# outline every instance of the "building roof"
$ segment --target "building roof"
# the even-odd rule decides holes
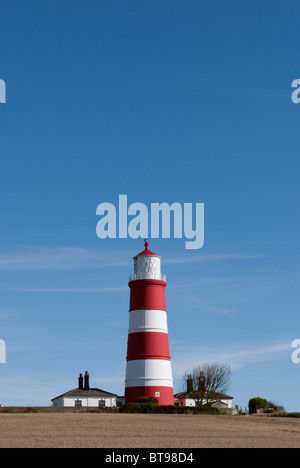
[[[76,388],[65,393],[50,400],[53,401],[60,398],[69,398],[67,397],[74,398],[84,398],[88,397],[89,398],[93,397],[96,398],[113,397],[117,397],[117,395],[97,388],[91,388],[87,390]]]
[[[226,400],[233,399],[233,397],[217,392],[210,392],[210,398],[212,398],[216,400]],[[194,399],[194,396],[192,392],[180,392],[176,394],[173,397],[177,399],[188,398]]]

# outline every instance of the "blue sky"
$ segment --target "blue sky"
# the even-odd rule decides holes
[[[163,258],[163,271],[167,276],[167,299],[169,334],[175,390],[180,391],[180,377],[186,370],[212,360],[230,363],[233,373],[229,394],[234,396],[234,403],[245,407],[252,396],[268,398],[292,411],[299,411],[300,366],[291,362],[291,342],[299,337],[299,190],[300,106],[291,103],[292,81],[300,77],[299,26],[300,3],[261,1],[168,1],[156,2],[122,1],[18,1],[0,2],[1,24],[0,78],[7,84],[7,104],[0,104],[0,336],[7,344],[7,364],[0,364],[0,400],[6,405],[49,405],[52,398],[76,386],[78,374],[89,369],[92,385],[123,395],[124,385],[129,299],[128,277],[133,271],[132,257],[143,249],[143,240],[97,238],[96,233],[96,207],[104,201],[117,205],[119,194],[128,194],[128,202],[205,203],[205,244],[201,250],[185,250],[184,239],[152,239],[149,247]]]

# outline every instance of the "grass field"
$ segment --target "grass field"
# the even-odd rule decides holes
[[[197,415],[122,414],[106,413],[37,413],[33,414],[19,413],[0,413],[0,448],[149,448],[255,448],[300,447],[300,419],[284,418],[274,418],[266,416],[231,416]]]

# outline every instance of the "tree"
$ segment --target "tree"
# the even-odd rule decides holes
[[[255,414],[257,411],[257,410],[261,408],[265,410],[271,406],[271,403],[267,400],[263,398],[257,397],[249,400],[248,406],[250,415],[251,414]]]
[[[211,406],[216,400],[216,393],[226,393],[230,382],[231,374],[230,366],[224,363],[215,363],[211,364],[204,364],[203,366],[194,368],[192,371],[186,372],[182,378],[185,390],[195,402],[197,406]]]

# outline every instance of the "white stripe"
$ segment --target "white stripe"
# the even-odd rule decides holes
[[[125,388],[138,387],[145,387],[149,386],[160,387],[168,387],[173,388],[173,380],[160,380],[156,379],[151,380],[141,379],[137,379],[135,380],[126,380],[125,383]]]
[[[126,370],[126,374],[125,387],[142,386],[162,386],[173,387],[172,370],[170,361],[165,360],[153,359],[147,359],[145,360],[136,360],[127,362]]]
[[[168,333],[167,322],[167,315],[166,311],[151,309],[144,309],[138,310],[130,311],[129,316],[129,328],[128,333],[147,332],[155,332]]]

